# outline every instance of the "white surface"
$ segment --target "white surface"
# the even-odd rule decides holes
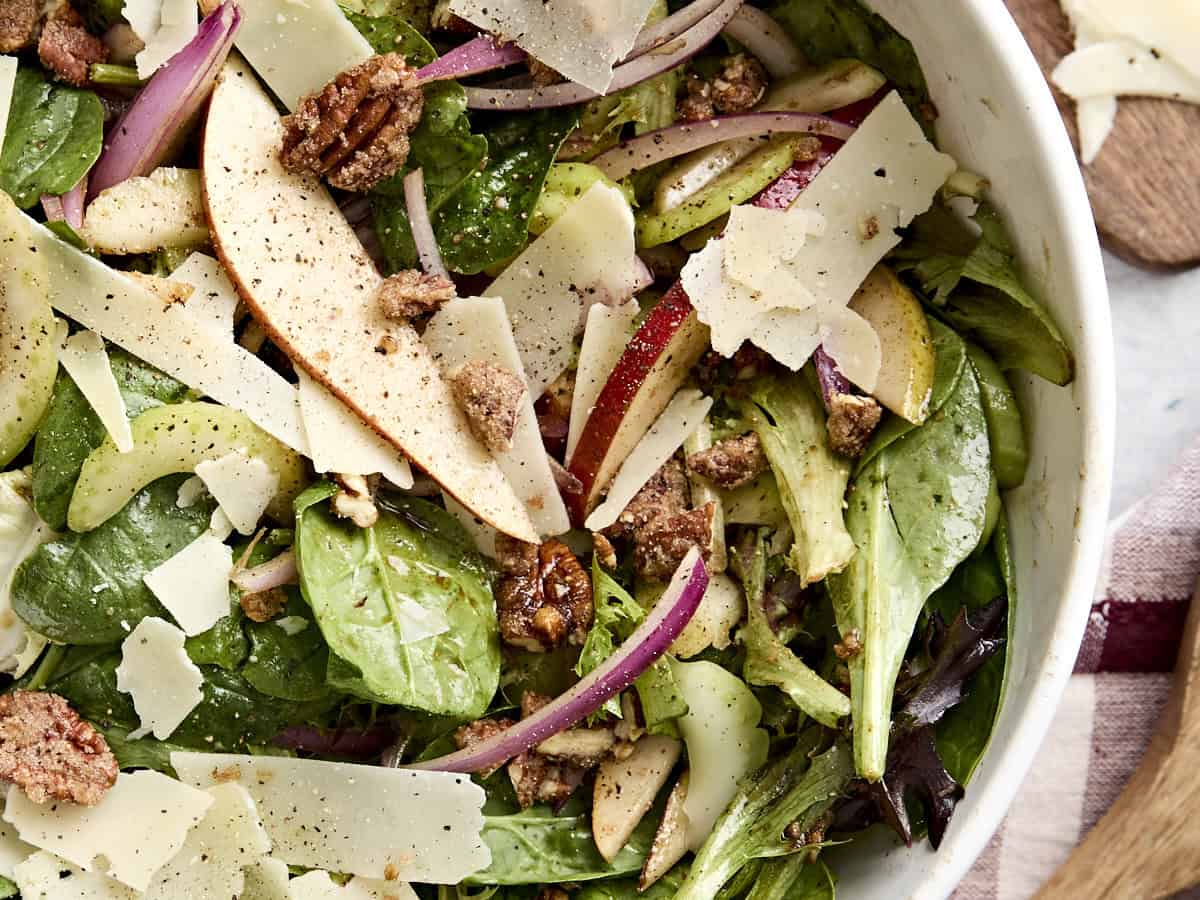
[[[1102,261],[1078,165],[1051,94],[1032,55],[1001,0],[870,0],[870,4],[915,43],[940,115],[938,127],[943,147],[965,166],[990,178],[996,203],[1010,224],[1032,289],[1049,306],[1080,360],[1078,378],[1066,389],[1025,377],[1013,379],[1026,409],[1032,462],[1026,485],[1007,496],[1018,575],[1018,594],[1009,688],[989,749],[936,855],[926,845],[909,851],[887,842],[874,852],[830,853],[840,877],[839,895],[854,900],[894,900],[910,896],[930,900],[947,896],[978,855],[1003,816],[1050,725],[1068,679],[1090,608],[1101,559],[1108,511],[1116,414],[1111,328]]]

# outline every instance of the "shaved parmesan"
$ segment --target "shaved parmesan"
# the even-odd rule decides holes
[[[333,881],[328,872],[312,871],[292,880],[289,886],[289,900],[416,900],[416,894],[407,884],[378,879],[353,878],[344,885],[339,885]]]
[[[194,0],[125,0],[122,14],[145,45],[135,58],[139,77],[144,80],[148,78],[195,37],[198,29],[198,8]]]
[[[214,536],[219,541],[224,541],[231,535],[234,530],[233,525],[220,507],[218,506],[213,512],[210,518],[210,525],[207,534]]]
[[[12,609],[11,587],[17,568],[42,544],[56,537],[55,533],[39,518],[31,502],[31,476],[27,470],[15,470],[0,474],[0,671],[19,677],[27,671],[46,644],[46,638],[31,631]]]
[[[209,794],[155,771],[144,770],[121,774],[100,803],[91,807],[64,804],[34,804],[16,785],[10,787],[2,818],[14,825],[23,841],[55,854],[87,871],[102,867],[107,875],[140,892],[146,890],[156,871],[174,857],[184,843],[188,830],[202,819],[214,800]]]
[[[18,865],[10,877],[20,890],[22,900],[135,900],[142,897],[141,893],[101,873],[86,871],[51,853],[40,850]]]
[[[374,52],[370,44],[346,18],[334,0],[256,0],[241,4],[242,23],[234,44],[289,110],[294,110],[300,98],[322,88],[344,70],[372,56]]]
[[[253,534],[261,518],[279,490],[279,475],[264,461],[239,450],[213,460],[206,460],[196,465],[195,472],[237,530],[244,535]]]
[[[833,309],[823,322],[822,342],[826,351],[836,362],[839,369],[847,379],[869,395],[875,390],[882,359],[881,343],[878,334],[869,322],[853,310],[843,307]]]
[[[12,879],[15,867],[33,854],[37,849],[21,840],[11,825],[6,822],[0,822],[0,877]]]
[[[1081,160],[1085,164],[1090,164],[1095,161],[1104,143],[1114,127],[1119,102],[1115,96],[1085,97],[1076,101],[1076,112],[1079,135]]]
[[[301,369],[297,371],[300,407],[313,465],[317,472],[350,475],[365,475],[379,474],[398,487],[409,490],[413,484],[413,475],[407,459],[391,444],[382,438],[330,392]]]
[[[612,79],[614,65],[631,50],[656,0],[546,0],[536,3],[525,0],[450,0],[448,10],[480,28],[512,41],[533,56],[568,79],[599,93],[606,91]]]
[[[182,630],[160,618],[151,616],[143,619],[122,644],[122,660],[116,671],[117,690],[129,693],[141,722],[141,727],[129,735],[133,740],[151,732],[160,740],[166,740],[202,699],[203,674],[184,651],[185,635]]]
[[[245,786],[254,800],[274,847],[273,856],[291,865],[323,868],[370,878],[386,878],[438,883],[456,883],[489,864],[490,853],[482,838],[484,791],[465,776],[450,774],[282,757],[176,752],[171,755],[172,765],[185,782],[204,788],[220,781],[234,781]]]
[[[121,255],[152,252],[165,247],[180,248],[199,246],[208,242],[209,234],[203,211],[200,174],[197,170],[161,167],[144,176],[131,177],[101,192],[88,206],[81,237],[93,248],[104,253]]]
[[[207,494],[203,481],[196,476],[192,476],[181,483],[177,491],[176,505],[180,508],[189,508]]]
[[[245,868],[244,873],[244,886],[239,900],[292,900],[289,884],[289,868],[282,860],[267,858]]]
[[[725,233],[723,263],[726,272],[729,277],[757,291],[770,292],[775,287],[774,279],[783,279],[783,283],[810,301],[811,295],[796,279],[785,264],[794,261],[804,246],[809,235],[820,235],[824,229],[824,217],[806,210],[783,210],[741,205],[731,210]]]
[[[509,314],[531,396],[535,401],[572,362],[575,336],[582,320],[585,302],[600,301],[614,306],[628,300],[644,283],[645,268],[635,254],[634,219],[626,198],[618,189],[598,181],[543,233],[488,287],[488,295],[502,298]]]
[[[229,580],[233,567],[232,549],[223,542],[228,533],[222,534],[224,522],[213,522],[213,527],[145,575],[142,580],[172,616],[186,635],[190,636],[206,632],[221,618],[229,614],[230,598]]]
[[[614,523],[620,514],[643,486],[682,445],[684,441],[703,421],[714,401],[697,390],[688,388],[678,391],[659,417],[625,460],[610,486],[606,499],[586,518],[585,527],[594,532],[600,531]]]
[[[219,402],[246,414],[255,424],[300,453],[307,453],[295,388],[267,364],[235,343],[232,334],[218,337],[200,325],[184,304],[165,304],[144,286],[62,241],[29,218],[29,252],[39,254],[48,264],[51,303],[56,309],[142,359]],[[11,252],[20,252],[25,246],[16,246]]]
[[[216,784],[206,790],[214,801],[202,821],[190,830],[182,847],[172,860],[157,872],[145,895],[146,900],[226,900],[240,896],[244,885],[243,867],[260,863],[270,850],[271,844],[251,797],[241,784]]]
[[[99,335],[90,331],[81,331],[68,338],[59,351],[59,361],[90,405],[119,451],[123,453],[131,451],[134,444],[125,403],[113,374],[103,340]]]
[[[523,377],[522,361],[509,322],[504,301],[496,298],[455,298],[444,304],[430,320],[423,334],[423,340],[447,376],[469,361],[483,361],[502,367]],[[534,526],[541,537],[558,535],[570,529],[568,513],[558,489],[542,439],[534,408],[534,394],[528,389],[521,398],[510,449],[493,451],[496,462],[523,503]]]
[[[0,147],[3,146],[18,66],[18,61],[16,57],[3,54],[0,58]]]
[[[585,425],[609,376],[613,371],[635,331],[635,321],[639,311],[638,303],[631,302],[615,307],[600,303],[592,305],[588,313],[577,363],[574,391],[572,397],[565,457],[569,462]]]
[[[1200,77],[1200,55],[1196,52],[1200,44],[1200,6],[1193,0],[1154,0],[1150,2],[1132,3],[1127,0],[1063,0],[1063,6],[1077,32],[1083,32],[1090,38],[1089,42],[1115,38],[1128,38],[1167,57],[1194,76]]]
[[[1146,96],[1200,103],[1200,76],[1189,72],[1171,60],[1133,41],[1115,38],[1078,49],[1064,58],[1052,72],[1052,81],[1075,100],[1097,96]]]
[[[230,340],[234,332],[235,316],[239,301],[235,289],[218,261],[202,253],[193,253],[171,273],[171,280],[189,285],[194,289],[185,302],[187,307],[198,327],[202,327],[214,337],[221,340]]]

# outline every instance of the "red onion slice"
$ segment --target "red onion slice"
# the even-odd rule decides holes
[[[528,55],[514,44],[497,42],[491,35],[480,35],[440,57],[417,71],[415,75],[418,83],[424,83],[459,78],[494,70],[525,61]]]
[[[607,93],[613,93],[642,82],[676,67],[699,52],[717,37],[745,0],[724,0],[715,10],[677,38],[651,52],[647,52],[617,67]],[[516,111],[560,107],[589,101],[601,95],[581,85],[569,82],[540,88],[525,89],[467,88],[468,106],[474,109],[511,110]]]
[[[410,228],[422,267],[427,274],[449,278],[449,273],[443,262],[427,207],[423,174],[423,169],[418,168],[406,176],[403,181],[404,192]]]
[[[84,198],[88,182],[86,174],[71,190],[61,196],[49,195],[42,195],[40,200],[48,222],[62,221],[67,223],[77,234],[82,230],[83,222]]]
[[[148,174],[168,156],[185,133],[211,92],[215,78],[231,48],[242,17],[235,0],[227,0],[203,20],[193,40],[157,71],[109,133],[102,153],[92,171],[87,196],[89,202],[105,189],[132,177]]]
[[[290,584],[298,583],[298,573],[295,552],[290,549],[276,556],[267,562],[249,569],[238,571],[231,577],[231,581],[241,590],[248,593],[257,593]]]
[[[634,45],[623,61],[630,61],[650,51],[675,38],[695,25],[718,8],[724,0],[695,0],[692,3],[653,25],[647,26],[640,32]]]
[[[592,164],[613,179],[619,179],[641,168],[726,140],[764,136],[782,133],[807,133],[844,141],[852,135],[855,129],[830,117],[812,114],[787,112],[761,112],[719,117],[700,122],[676,124],[623,142],[592,160]]]
[[[566,692],[504,732],[464,750],[410,766],[415,769],[467,773],[499,765],[575,724],[601,707],[609,699],[627,688],[664,653],[693,616],[708,585],[709,575],[697,548],[692,548],[678,568],[662,597],[635,631],[608,659]]]
[[[805,67],[805,58],[778,22],[768,13],[756,7],[743,5],[724,28],[725,33],[746,47],[749,52],[759,60],[773,78],[782,78],[796,74]]]

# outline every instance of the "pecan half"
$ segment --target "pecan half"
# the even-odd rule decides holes
[[[4,0],[0,5],[0,53],[12,53],[32,45],[37,39],[43,4],[40,0]]]
[[[247,618],[254,622],[261,623],[269,621],[279,616],[288,603],[288,595],[283,588],[277,587],[263,591],[242,594],[239,600],[239,604]]]
[[[830,397],[826,426],[831,449],[836,453],[853,458],[861,455],[880,421],[883,409],[874,398],[846,393],[836,393]]]
[[[768,468],[768,462],[759,437],[754,431],[740,436],[724,439],[707,449],[691,454],[687,460],[688,468],[719,487],[730,489],[746,484]]]
[[[116,781],[118,764],[105,739],[92,725],[82,720],[63,697],[52,693],[17,690],[0,697],[0,779],[18,784],[33,802],[42,804],[52,800],[64,800],[88,806],[97,804]]]
[[[700,508],[656,517],[638,530],[635,536],[634,563],[636,571],[645,578],[662,581],[670,578],[688,552],[694,547],[699,547],[706,563],[709,557],[712,540],[712,531],[715,503],[711,502]]]
[[[605,530],[606,536],[619,537],[631,537],[651,520],[660,516],[677,514],[687,509],[690,496],[690,490],[683,464],[673,456],[651,478],[634,497],[618,517],[617,522]]]
[[[381,310],[386,318],[395,321],[407,321],[431,314],[443,304],[456,296],[455,284],[441,275],[423,273],[416,270],[404,270],[385,279],[380,288],[378,296]]]
[[[322,175],[334,186],[349,191],[364,192],[398,172],[406,161],[410,147],[408,135],[420,120],[425,99],[402,55],[394,53],[377,55],[343,72],[322,89],[301,99],[294,113],[284,118],[284,133],[281,160],[287,170]]]
[[[526,385],[520,376],[504,367],[479,360],[471,360],[458,369],[451,378],[451,390],[467,418],[473,432],[490,450],[499,451],[511,449],[521,400],[526,391]]]
[[[94,63],[102,63],[108,60],[109,51],[101,40],[88,32],[81,15],[68,3],[61,0],[48,14],[38,42],[38,53],[40,61],[61,80],[76,87],[83,87],[90,82],[90,66]]]
[[[680,118],[688,122],[696,122],[703,121],[713,118],[716,114],[716,109],[712,97],[712,88],[710,84],[698,75],[692,73],[687,76],[684,95],[678,103],[677,111]]]
[[[746,54],[736,54],[725,59],[723,70],[712,82],[712,100],[718,111],[723,114],[734,114],[746,112],[758,104],[764,95],[769,81],[767,74],[761,63],[755,58]]]
[[[615,740],[611,728],[587,728],[575,727],[554,736],[536,748],[525,752],[514,758],[508,765],[508,773],[521,808],[525,809],[537,803],[547,803],[557,808],[562,806],[583,782],[588,774],[611,748]],[[552,700],[548,696],[528,691],[523,693],[521,701],[521,718],[525,719]]]
[[[503,536],[497,539],[497,552],[502,576],[496,593],[501,637],[508,644],[535,652],[544,652],[567,642],[574,645],[582,644],[591,626],[594,613],[591,579],[570,549],[559,540],[552,539],[539,546],[518,541]]]

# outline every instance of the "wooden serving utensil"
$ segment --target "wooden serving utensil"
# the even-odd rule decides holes
[[[1036,895],[1034,900],[1150,900],[1170,895],[1200,883],[1200,828],[1195,821],[1200,809],[1200,586],[1193,597],[1178,655],[1172,691],[1157,730],[1139,766],[1113,806]]]
[[[1095,162],[1082,168],[1100,236],[1107,247],[1132,263],[1149,267],[1181,267],[1200,263],[1200,107],[1179,102],[1145,98],[1121,98],[1115,126]],[[1007,6],[1023,32],[1047,78],[1059,61],[1074,48],[1070,25],[1057,0],[1006,0]],[[1056,100],[1074,144],[1079,147],[1073,102],[1051,84]]]

